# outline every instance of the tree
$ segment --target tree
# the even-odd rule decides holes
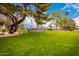
[[[62,20],[61,24],[62,22],[62,28],[63,30],[67,30],[71,31],[76,29],[76,24],[74,20],[68,18],[64,18],[64,20]]]
[[[37,24],[37,27],[40,27],[38,26],[44,24],[43,20],[44,21],[47,19],[48,15],[42,13],[46,11],[51,4],[49,3],[36,3],[35,5],[37,9],[36,10],[37,14],[35,15],[35,19],[37,20],[35,20]]]
[[[0,4],[1,9],[0,7],[0,13],[6,17],[7,17],[6,21],[7,19],[12,20],[13,24],[10,24],[9,27],[10,33],[12,33],[16,31],[18,24],[17,26],[17,21],[16,17],[13,16],[14,11],[16,11],[15,7],[11,4]],[[16,24],[16,25],[15,26],[15,24]]]
[[[17,29],[19,24],[23,22],[26,16],[31,15],[34,17],[35,17],[37,24],[42,24],[42,21],[46,19],[47,16],[46,16],[42,13],[48,9],[48,5],[49,6],[51,5],[49,3],[45,3],[39,4],[41,3],[34,3],[36,4],[32,3],[25,3],[21,5],[23,6],[19,5],[21,6],[14,6],[16,5],[9,3],[11,4],[6,3],[8,4],[0,4],[1,9],[0,7],[0,13],[6,16],[6,17],[11,19],[13,23],[13,24],[9,26],[9,33],[13,33],[16,32]],[[13,14],[15,13],[13,12],[20,12],[20,14],[22,17],[22,19],[18,20]],[[27,8],[29,5],[33,5],[37,8],[36,9],[35,11],[29,10],[27,10]]]
[[[62,20],[62,13],[60,11],[56,11],[51,14],[52,16],[52,20],[53,18],[55,27],[53,28],[58,29],[57,27],[59,26],[60,28],[60,20]]]
[[[69,12],[65,11],[55,11],[51,14],[52,16],[53,21],[54,20],[55,29],[60,29],[61,29],[62,25],[62,20],[65,18],[69,18],[67,17],[69,14]],[[59,28],[57,28],[57,27],[58,27]]]

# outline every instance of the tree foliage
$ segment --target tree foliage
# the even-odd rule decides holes
[[[62,27],[62,29],[71,31],[76,29],[76,24],[74,20],[66,18],[63,18],[65,19],[61,21]]]

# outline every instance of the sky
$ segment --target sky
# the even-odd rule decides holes
[[[68,17],[73,19],[74,18],[78,17],[79,15],[79,3],[52,3],[49,7],[47,11],[43,12],[46,14],[50,14],[54,12],[55,11],[68,12],[69,12],[69,13]],[[32,5],[31,4],[30,8],[27,8],[33,10],[36,8]],[[19,3],[18,5],[20,5]]]
[[[69,13],[68,17],[73,19],[74,18],[78,17],[79,15],[79,4],[77,3],[78,4],[74,3],[52,3],[50,7],[49,5],[49,9],[44,13],[49,14],[50,14],[54,12],[55,11],[56,11],[69,12]]]

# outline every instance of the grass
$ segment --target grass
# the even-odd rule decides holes
[[[26,32],[20,35],[21,36],[9,37],[0,37],[0,55],[9,56],[79,56],[79,32],[74,32],[60,31],[45,31],[47,32],[37,33],[39,32],[33,33],[28,33]]]

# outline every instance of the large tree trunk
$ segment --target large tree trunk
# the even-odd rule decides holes
[[[9,28],[10,31],[8,32],[11,34],[15,32],[16,32],[16,31],[18,27],[18,21],[16,17],[9,13],[5,15],[11,18],[10,21],[11,19],[13,23]]]
[[[8,20],[11,20],[13,24],[9,26],[9,33],[12,34],[15,32],[16,32],[17,28],[18,30],[18,25],[22,22],[23,22],[26,16],[24,15],[22,19],[18,21],[18,19],[16,17],[9,13],[1,13],[4,15],[10,19]]]
[[[16,24],[15,22],[12,26],[11,24],[10,31],[9,33],[13,33],[16,32],[17,28],[18,30],[18,25],[24,21],[26,16],[22,16],[24,17],[22,19],[18,21],[18,18],[16,22]],[[15,16],[14,18],[16,19]]]

